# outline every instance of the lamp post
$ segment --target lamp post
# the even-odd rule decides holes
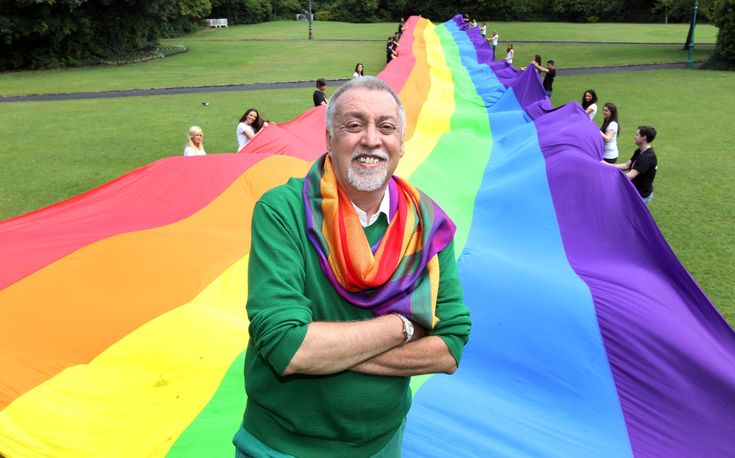
[[[694,11],[691,30],[691,34],[688,51],[688,55],[687,68],[693,68],[694,64],[694,49],[695,45],[694,32],[696,24],[698,9],[698,0],[695,0],[694,5]]]
[[[313,18],[312,11],[312,2],[313,1],[309,0],[308,19],[308,39],[312,41],[312,16]]]

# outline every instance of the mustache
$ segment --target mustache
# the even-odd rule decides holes
[[[369,155],[374,156],[386,161],[390,159],[388,153],[381,149],[368,149],[360,147],[354,149],[351,155],[351,160],[355,160],[362,155]]]

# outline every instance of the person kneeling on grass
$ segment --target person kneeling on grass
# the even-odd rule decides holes
[[[657,157],[651,145],[656,136],[656,128],[649,126],[641,126],[636,130],[634,141],[638,147],[634,152],[630,160],[624,163],[616,164],[605,163],[618,169],[626,171],[626,176],[632,181],[646,205],[650,203],[653,197],[653,182],[655,178],[657,170]]]

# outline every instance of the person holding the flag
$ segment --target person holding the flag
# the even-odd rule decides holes
[[[234,440],[237,456],[385,456],[400,456],[402,436],[411,402],[410,376],[422,374],[456,372],[472,324],[463,300],[454,253],[454,223],[428,196],[393,174],[404,152],[403,140],[405,116],[401,102],[387,84],[377,78],[368,76],[348,81],[336,91],[326,109],[326,153],[314,163],[305,178],[293,179],[263,195],[253,210],[247,308],[250,336],[245,361],[246,411]]]

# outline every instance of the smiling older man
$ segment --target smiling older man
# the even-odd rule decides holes
[[[247,310],[250,321],[250,335],[245,364],[245,381],[248,398],[243,422],[234,439],[238,456],[289,456],[312,457],[347,456],[400,456],[402,434],[411,401],[409,382],[411,375],[455,372],[470,331],[469,311],[464,305],[454,255],[452,222],[431,199],[393,174],[402,155],[405,117],[400,100],[384,82],[371,76],[350,80],[334,93],[326,114],[328,152],[315,162],[307,176],[268,191],[257,203],[253,214]]]

